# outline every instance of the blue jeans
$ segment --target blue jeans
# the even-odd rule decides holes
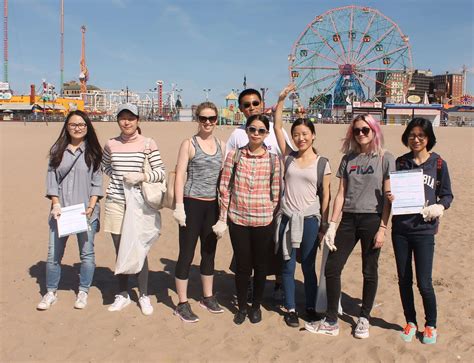
[[[315,309],[317,290],[317,280],[315,268],[315,262],[318,244],[317,241],[317,236],[319,229],[319,222],[317,218],[312,217],[304,219],[304,226],[302,239],[300,247],[301,257],[301,264],[304,277],[305,298],[306,302],[306,309]],[[292,248],[290,260],[283,261],[282,274],[282,279],[285,296],[285,307],[288,309],[296,309],[295,296],[295,281],[294,277],[296,266],[296,257],[297,249]],[[283,215],[280,226],[279,235],[280,242],[282,242],[284,231],[289,220],[287,216]]]
[[[48,254],[46,268],[46,286],[48,292],[57,291],[61,275],[61,261],[63,257],[66,244],[69,236],[59,237],[57,229],[57,223],[52,217],[49,224],[50,228]],[[91,223],[89,231],[76,234],[81,259],[80,276],[79,291],[88,292],[90,286],[92,282],[95,269],[94,236],[98,228],[99,221],[96,219]]]
[[[434,235],[407,235],[392,233],[392,240],[396,260],[400,295],[403,307],[405,317],[407,322],[411,322],[417,324],[415,307],[414,303],[412,259],[413,254],[415,264],[417,285],[422,298],[425,312],[425,325],[428,326],[436,327],[437,317],[437,313],[436,298],[432,282],[432,272],[434,252]]]

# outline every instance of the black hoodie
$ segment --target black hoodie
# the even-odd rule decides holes
[[[424,176],[424,184],[425,198],[428,205],[439,204],[443,205],[445,209],[449,208],[454,197],[453,197],[448,169],[446,162],[442,159],[440,174],[441,178],[438,182],[437,178],[438,174],[437,167],[439,157],[438,153],[432,152],[427,160],[418,166],[413,159],[413,153],[410,152],[396,159],[396,170],[401,170],[422,169]],[[392,217],[392,229],[393,233],[402,234],[436,234],[439,222],[439,218],[425,223],[421,214],[409,214],[407,215],[396,215]],[[437,187],[439,181],[439,186]]]

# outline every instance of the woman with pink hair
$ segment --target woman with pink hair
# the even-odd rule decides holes
[[[361,247],[363,278],[363,291],[361,312],[354,332],[354,336],[361,339],[369,337],[369,320],[376,294],[378,278],[378,261],[381,247],[383,246],[390,212],[390,203],[385,196],[390,190],[389,172],[395,170],[395,163],[393,155],[383,150],[383,137],[379,122],[369,115],[359,115],[350,124],[343,142],[341,151],[345,154],[342,159],[336,176],[340,179],[339,188],[333,206],[333,210],[328,229],[323,239],[330,251],[325,269],[327,296],[327,310],[325,320],[306,324],[305,328],[311,332],[333,336],[339,335],[339,327],[337,321],[338,305],[341,292],[341,274],[345,264],[356,244],[360,239]],[[339,225],[336,231],[336,224],[342,212],[342,217]]]

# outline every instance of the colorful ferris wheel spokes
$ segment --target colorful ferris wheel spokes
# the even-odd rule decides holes
[[[343,107],[352,101],[363,101],[376,98],[381,101],[385,101],[389,95],[391,101],[401,101],[408,88],[412,67],[411,50],[408,37],[402,33],[398,25],[377,10],[359,6],[346,6],[330,10],[314,19],[305,29],[294,44],[289,59],[290,78],[295,82],[299,99],[309,110],[336,107]]]

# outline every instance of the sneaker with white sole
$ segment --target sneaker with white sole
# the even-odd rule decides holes
[[[305,322],[305,327],[304,325],[305,330],[306,330],[312,333],[317,333],[317,331],[322,320],[318,320],[320,321],[313,321]]]
[[[206,309],[210,312],[214,314],[219,314],[224,312],[224,310],[219,304],[215,296],[212,296],[208,297],[204,297],[200,302],[200,306]]]
[[[79,291],[79,293],[77,295],[77,297],[74,306],[75,309],[84,309],[87,305],[87,303],[88,293],[84,291]]]
[[[360,317],[358,320],[356,327],[354,331],[354,337],[360,339],[364,339],[369,337],[369,333],[370,325],[368,319],[364,318],[365,317]]]
[[[139,303],[142,313],[147,316],[152,314],[153,312],[153,307],[151,304],[150,299],[148,296],[144,295],[139,298]]]
[[[337,322],[333,323],[328,322],[325,318],[319,322],[309,323],[305,324],[305,329],[313,333],[326,335],[333,336],[337,336],[339,333],[339,326]],[[314,324],[315,326],[317,323],[317,328],[314,330],[309,330],[306,326],[306,325],[311,326]]]
[[[37,309],[40,310],[48,310],[52,305],[56,303],[57,299],[57,295],[56,292],[50,291],[43,296],[41,301],[40,302],[37,306]]]
[[[199,319],[197,315],[193,313],[193,312],[189,303],[190,302],[187,302],[183,303],[179,303],[174,312],[174,316],[175,315],[181,318],[181,320],[187,323],[194,323],[199,321]]]
[[[131,302],[130,298],[127,294],[127,297],[125,297],[121,295],[115,295],[115,299],[114,303],[110,306],[109,305],[108,311],[112,311],[110,312],[116,311],[120,311],[130,304]]]

